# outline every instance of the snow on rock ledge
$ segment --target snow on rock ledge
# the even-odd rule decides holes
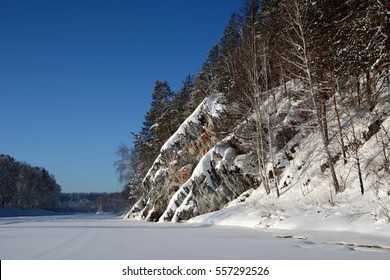
[[[172,221],[176,222],[189,219],[196,216],[214,211],[219,210],[231,201],[253,186],[254,179],[249,173],[245,174],[236,160],[240,151],[231,147],[232,141],[232,137],[229,137],[219,142],[206,154],[202,158],[194,170],[191,177],[187,182],[183,184],[171,199],[166,210],[158,221]]]
[[[227,120],[225,113],[225,97],[221,94],[216,96],[206,98],[161,148],[160,154],[146,176],[143,182],[143,187],[149,191],[147,196],[142,197],[126,216],[129,218],[136,217],[150,221],[174,221],[187,220],[195,216],[220,209],[227,203],[237,197],[243,192],[252,187],[252,179],[250,175],[245,175],[234,162],[237,156],[243,156],[244,152],[239,149],[233,136],[222,139],[221,129]],[[230,176],[236,172],[238,176]]]

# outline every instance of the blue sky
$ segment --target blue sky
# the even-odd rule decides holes
[[[156,80],[167,80],[173,90],[178,90],[186,75],[198,72],[212,45],[219,40],[232,12],[239,10],[242,5],[242,0],[199,0],[195,1],[175,0],[126,1],[122,0],[0,0],[0,154],[8,154],[20,161],[44,167],[54,174],[64,192],[112,192],[122,190],[122,185],[118,182],[113,163],[117,158],[115,153],[120,143],[132,144],[130,131],[138,132],[151,101],[151,94]]]

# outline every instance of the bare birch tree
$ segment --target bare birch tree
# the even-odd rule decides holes
[[[245,70],[249,85],[249,91],[244,93],[248,101],[249,99],[250,108],[253,114],[254,129],[252,133],[252,143],[256,156],[258,168],[258,172],[267,194],[270,194],[271,190],[270,190],[268,173],[266,169],[266,148],[264,144],[265,136],[263,125],[262,105],[264,101],[261,88],[261,61],[259,43],[256,37],[256,34],[253,28],[248,35],[243,34],[243,47],[242,54],[243,52],[242,62]]]
[[[311,102],[311,106],[314,111],[316,123],[318,127],[323,147],[327,160],[327,164],[330,170],[332,180],[336,193],[342,192],[343,190],[339,184],[335,171],[331,153],[328,144],[328,140],[326,132],[326,124],[321,107],[319,87],[314,78],[313,59],[313,48],[311,45],[309,29],[309,0],[286,0],[281,3],[287,27],[287,32],[285,32],[285,39],[291,47],[289,52],[282,57],[297,70],[293,72],[294,76],[304,82],[305,87],[303,91],[308,97]]]

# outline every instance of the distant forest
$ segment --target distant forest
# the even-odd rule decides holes
[[[0,155],[0,208],[40,209],[67,212],[97,212],[122,213],[129,207],[128,192],[108,193],[61,193],[61,187],[56,181],[54,175],[50,174],[45,168],[31,166],[30,164],[18,161],[9,155]]]
[[[128,210],[129,206],[129,197],[128,193],[124,192],[119,192],[115,193],[62,193],[59,198],[59,210],[67,212],[76,212],[80,213],[82,212],[97,213],[114,213],[121,214]]]
[[[61,188],[57,183],[53,175],[49,173],[46,169],[38,167],[34,167],[26,163],[17,161],[9,155],[0,155],[0,207],[11,207],[27,209],[39,209],[54,210],[58,209],[59,203],[59,197],[61,192]]]

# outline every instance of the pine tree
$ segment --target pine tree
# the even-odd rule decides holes
[[[202,68],[197,78],[195,86],[195,91],[192,97],[192,103],[196,106],[206,97],[216,93],[219,91],[218,85],[220,84],[221,74],[220,76],[221,69],[222,59],[219,45],[216,42],[210,50],[207,57],[206,61],[203,63]]]
[[[57,184],[53,175],[43,168],[33,167],[26,163],[19,162],[10,156],[0,155],[0,207],[34,208],[46,209],[53,210],[57,209],[61,187]]]
[[[155,134],[155,139],[154,139],[157,150],[156,157],[159,153],[161,147],[169,138],[176,130],[172,127],[173,113],[170,109],[170,105],[174,94],[171,89],[167,81],[161,82],[157,80],[152,97],[151,109],[151,113],[155,121],[153,129]]]
[[[144,165],[149,169],[158,155],[163,144],[170,136],[174,132],[172,132],[168,122],[170,119],[168,112],[169,105],[173,96],[173,93],[170,88],[167,81],[162,82],[160,81],[156,81],[152,95],[151,109],[147,113],[140,132],[138,134],[134,133],[133,134],[135,142],[135,148],[143,158],[146,164]]]
[[[244,8],[243,6],[242,12],[244,16],[244,29],[247,28],[252,29],[257,25],[258,21],[258,13],[260,9],[260,1],[252,0],[246,0],[244,3]]]
[[[177,129],[187,117],[191,114],[194,109],[191,105],[190,107],[191,96],[194,92],[195,88],[195,76],[191,75],[188,75],[183,82],[181,88],[174,97],[171,102],[169,106],[170,113],[172,116],[171,120],[172,130],[177,130]]]
[[[220,52],[222,61],[219,73],[221,77],[220,76],[218,87],[218,91],[225,93],[228,96],[233,93],[234,83],[235,60],[240,43],[240,24],[238,15],[235,13],[233,13],[226,27],[225,28],[224,33],[221,39],[220,46]]]
[[[18,168],[17,163],[14,158],[6,155],[0,155],[0,207],[12,206],[13,201],[14,197],[17,192],[16,186],[18,175]]]
[[[358,104],[367,103],[372,111],[378,97],[375,93],[375,78],[382,75],[387,78],[390,58],[389,45],[389,5],[382,1],[368,0],[348,0],[337,8],[339,15],[336,24],[335,45],[336,49],[335,54],[336,74],[347,79],[352,75],[356,77],[357,99]],[[364,77],[365,89],[360,88],[360,79]]]
[[[225,28],[224,33],[221,39],[220,46],[220,52],[223,59],[225,60],[228,58],[232,59],[232,54],[235,53],[240,42],[240,36],[239,32],[240,28],[239,19],[238,15],[235,13],[233,13],[230,18],[229,22]]]

